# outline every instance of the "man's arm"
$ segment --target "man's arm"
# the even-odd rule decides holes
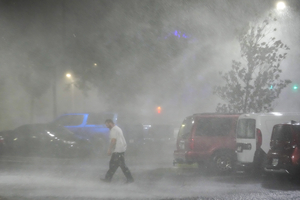
[[[110,144],[107,154],[110,156],[115,148],[116,144],[116,138],[112,138],[110,142]]]

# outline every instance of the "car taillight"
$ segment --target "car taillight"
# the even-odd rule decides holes
[[[194,148],[194,138],[190,139],[190,143],[189,141],[190,145],[190,150],[193,150]]]
[[[257,129],[256,134],[256,149],[257,149],[261,148],[262,142],[262,134],[260,129]]]

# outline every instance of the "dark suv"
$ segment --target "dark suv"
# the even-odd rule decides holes
[[[300,123],[293,121],[289,122],[291,123],[282,124],[278,124],[273,127],[273,129],[270,144],[270,149],[268,153],[264,164],[264,168],[265,172],[272,173],[276,173],[298,175],[300,174]]]
[[[235,150],[236,146],[235,137],[236,124],[240,114],[231,114],[209,113],[204,113],[200,114],[195,114],[186,118],[183,122],[180,128],[177,139],[177,148],[174,152],[174,163],[191,163],[205,164],[216,173],[227,173],[232,171],[236,158]]]

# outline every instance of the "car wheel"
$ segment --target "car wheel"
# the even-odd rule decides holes
[[[92,146],[94,155],[100,156],[105,155],[106,155],[107,151],[106,145],[107,147],[105,140],[103,138],[97,137],[99,138],[93,138],[91,142],[92,142]]]
[[[225,174],[229,173],[233,171],[234,160],[232,154],[231,154],[227,152],[217,152],[213,157],[213,164],[212,169],[214,169],[214,172],[220,174]]]

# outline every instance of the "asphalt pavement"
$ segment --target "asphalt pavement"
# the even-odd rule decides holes
[[[35,200],[78,199],[83,200],[110,199],[191,199],[292,199],[300,199],[300,183],[296,180],[290,180],[286,178],[264,179],[260,177],[256,177],[246,174],[217,175],[209,174],[204,166],[199,168],[195,165],[188,165],[172,166],[172,152],[148,155],[144,154],[130,154],[126,155],[126,162],[136,181],[131,184],[125,184],[126,179],[119,168],[110,184],[104,183],[98,179],[104,176],[108,168],[109,157],[94,158],[79,160],[75,159],[23,158],[2,158],[0,164],[0,200],[27,200],[31,199]]]

